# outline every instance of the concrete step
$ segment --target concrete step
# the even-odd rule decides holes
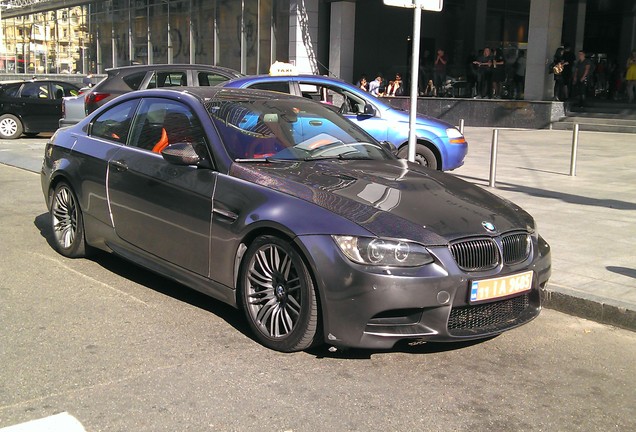
[[[616,133],[632,133],[636,134],[636,121],[632,121],[631,123],[615,123],[592,121],[572,121],[566,117],[566,118],[558,122],[553,122],[550,127],[554,130],[573,130],[575,124],[579,124],[579,131],[585,131],[607,132]]]
[[[566,107],[566,116],[558,121],[552,123],[551,128],[558,130],[574,130],[574,124],[579,124],[579,129],[583,131],[615,132],[618,133],[636,133],[636,104],[629,104],[625,102],[596,99],[589,99],[584,107],[577,107],[572,103],[568,103]]]

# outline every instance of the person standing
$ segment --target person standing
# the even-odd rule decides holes
[[[525,82],[526,62],[525,51],[520,50],[517,58],[515,62],[514,67],[515,99],[521,99],[523,98]]]
[[[369,91],[369,84],[367,80],[367,78],[365,74],[362,74],[359,80],[357,81],[356,86],[361,89],[367,92]]]
[[[562,76],[563,76],[564,86],[564,92],[563,99],[564,101],[569,99],[573,93],[572,88],[573,90],[572,82],[573,66],[575,62],[575,57],[570,46],[566,44],[564,47],[564,52],[563,56],[564,64]]]
[[[586,54],[583,50],[579,50],[577,58],[573,70],[573,84],[577,94],[579,107],[583,106],[586,98],[587,86],[591,71],[591,63],[590,59],[586,58]]]
[[[553,58],[553,61],[550,66],[550,71],[553,75],[554,81],[554,95],[553,99],[556,101],[564,101],[566,98],[566,91],[565,89],[566,83],[564,79],[564,70],[566,63],[564,55],[565,52],[564,47],[560,46],[556,51]]]
[[[636,100],[636,94],[635,96],[636,88],[636,50],[632,50],[630,57],[627,59],[626,68],[626,76],[627,86],[628,102],[631,103]]]
[[[382,93],[381,93],[383,89],[381,89],[383,79],[382,74],[378,73],[375,79],[369,83],[368,91],[374,96],[378,97],[382,95]]]
[[[492,92],[493,98],[501,98],[502,90],[502,84],[505,80],[505,63],[503,55],[501,49],[495,48],[492,54],[492,70],[491,74],[492,78]]]
[[[490,98],[491,94],[492,85],[491,72],[492,60],[490,48],[486,47],[473,63],[477,66],[477,85],[478,97],[483,98],[487,97]]]
[[[438,49],[436,58],[434,62],[433,73],[433,79],[437,94],[444,97],[443,87],[445,83],[446,79],[446,74],[447,64],[448,60],[443,49]]]

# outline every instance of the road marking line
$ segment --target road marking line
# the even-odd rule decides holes
[[[38,253],[32,253],[32,254],[44,259],[48,260],[61,266],[65,269],[74,273],[84,278],[89,280],[94,283],[102,286],[118,293],[146,306],[150,306],[146,302],[130,294],[120,290],[96,279],[74,269],[65,264],[58,259],[52,258],[42,254]]]
[[[2,428],[0,428],[0,432],[86,432],[86,430],[78,420],[67,412],[62,412],[62,413],[40,419]]]

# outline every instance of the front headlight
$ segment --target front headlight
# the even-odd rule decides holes
[[[338,236],[334,235],[333,238],[340,249],[348,258],[354,262],[365,265],[383,266],[414,267],[428,264],[434,261],[432,257],[425,247],[417,243],[403,241],[390,239],[347,236]]]
[[[466,142],[465,138],[462,134],[458,129],[453,127],[454,128],[450,128],[446,129],[446,132],[449,139],[449,142],[453,144],[462,144]]]

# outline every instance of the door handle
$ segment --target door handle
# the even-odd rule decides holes
[[[114,161],[110,161],[110,165],[114,167],[114,169],[118,171],[119,172],[123,172],[128,170],[128,167],[126,163],[122,160],[112,160]]]

